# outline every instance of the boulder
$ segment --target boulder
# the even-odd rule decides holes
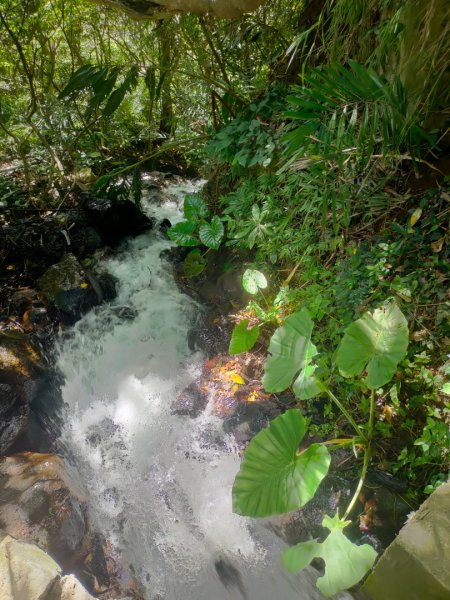
[[[30,410],[29,405],[38,391],[45,372],[38,353],[32,344],[28,335],[18,331],[0,332],[0,455],[6,453],[16,440],[26,430]]]
[[[20,539],[36,543],[56,558],[64,567],[74,563],[81,548],[87,531],[87,525],[85,517],[85,502],[79,490],[74,489],[73,483],[68,480],[62,459],[54,455],[25,452],[0,459],[0,527],[10,535]]]
[[[189,416],[192,418],[196,418],[202,413],[206,406],[208,401],[208,393],[201,388],[198,382],[194,382],[187,387],[177,398],[173,403],[171,407],[172,414],[175,414]]]
[[[104,242],[112,246],[117,245],[124,237],[136,235],[153,226],[154,222],[143,213],[131,200],[115,201],[109,199],[91,198],[85,203],[84,208],[85,214],[92,225],[100,235]]]
[[[38,281],[38,287],[46,303],[65,324],[72,324],[91,308],[100,303],[99,289],[95,289],[96,285],[92,278],[87,275],[73,253],[66,253],[57,264],[51,266]]]
[[[117,279],[112,275],[106,272],[102,272],[98,274],[85,270],[73,254],[67,252],[57,264],[51,266],[37,282],[42,296],[50,311],[65,324],[71,325],[90,309],[104,301],[109,301],[115,298],[117,294]]]
[[[61,568],[50,556],[36,545],[17,540],[10,536],[0,533],[0,586],[1,600],[96,600],[85,589],[77,579],[72,575],[61,576]]]
[[[233,434],[238,443],[245,443],[249,441],[261,430],[269,425],[270,421],[281,414],[280,408],[273,402],[266,400],[267,401],[253,402],[239,401],[234,404],[234,412],[224,420],[223,424],[224,432]]]

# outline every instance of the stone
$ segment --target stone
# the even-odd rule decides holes
[[[61,600],[95,600],[93,596],[87,592],[85,588],[81,584],[73,575],[68,575],[60,578],[61,592]]]
[[[85,515],[85,502],[81,493],[67,477],[63,460],[55,455],[25,452],[0,459],[0,528],[13,537],[23,540],[38,543],[40,547],[46,550],[64,566],[72,563],[82,546],[87,530]]]
[[[363,586],[358,598],[364,600],[448,600],[450,596],[450,571],[448,567],[450,563],[450,482],[447,482],[434,491],[403,527],[397,537],[382,556]]]
[[[18,540],[8,535],[0,532],[0,600],[95,600],[72,574],[61,577],[61,568],[50,556],[36,545]]]
[[[165,218],[160,222],[158,224],[158,229],[161,233],[167,237],[167,230],[171,228],[173,226],[172,225],[169,219]]]
[[[19,437],[23,434],[27,427],[30,409],[29,404],[34,398],[37,392],[44,373],[44,369],[39,355],[30,340],[30,336],[19,331],[9,331],[0,333],[0,455],[6,453]]]
[[[22,541],[17,540],[8,535],[1,535],[0,540],[0,586],[1,600],[57,600],[61,596],[54,590],[58,583],[61,570],[57,563],[47,554],[36,546]]]
[[[92,225],[102,238],[104,242],[112,246],[117,245],[124,237],[136,235],[153,226],[153,221],[144,214],[131,200],[113,201],[109,199],[91,198],[85,203],[84,208],[85,214]]]
[[[262,429],[268,426],[270,421],[281,414],[281,410],[274,402],[268,401],[254,402],[238,401],[235,405],[235,409],[232,415],[226,418],[223,422],[223,428],[226,433],[232,433],[239,443],[245,443],[249,441]]]
[[[171,407],[171,412],[174,414],[190,416],[192,418],[198,417],[206,407],[208,400],[208,394],[200,388],[199,383],[195,382],[187,387],[177,398]]]
[[[91,308],[100,302],[99,294],[92,281],[87,275],[81,265],[73,254],[67,252],[58,263],[51,266],[38,280],[38,287],[46,303],[65,324],[72,324]]]

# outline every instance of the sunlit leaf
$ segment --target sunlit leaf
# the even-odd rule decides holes
[[[254,346],[259,336],[260,330],[258,326],[248,329],[249,321],[245,319],[235,326],[232,333],[229,348],[229,354],[233,355],[248,351]]]
[[[310,361],[317,353],[316,347],[311,343],[311,335],[313,327],[313,323],[306,308],[286,318],[283,326],[277,329],[271,339],[269,347],[269,356],[264,366],[264,375],[262,382],[266,391],[271,392],[281,392],[291,385],[293,379],[296,375],[300,375],[295,383],[295,390],[302,399],[312,398],[313,391],[318,390],[313,395],[320,391],[314,380],[314,367],[310,367],[308,371],[302,373],[303,368],[310,366]]]
[[[410,224],[412,228],[416,223],[417,223],[421,216],[423,211],[422,212],[422,208],[418,208],[416,209],[415,209],[410,218]]]
[[[260,289],[265,289],[267,286],[267,280],[263,273],[257,270],[248,269],[244,272],[243,277],[242,284],[245,290],[246,291],[254,296]]]
[[[376,389],[382,386],[390,380],[394,374],[398,364],[406,355],[409,334],[407,322],[403,314],[395,303],[391,303],[385,307],[375,310],[372,314],[366,313],[347,328],[337,352],[336,362],[341,373],[344,377],[352,377],[367,370],[366,383],[370,389]]]
[[[377,556],[376,552],[370,545],[366,544],[359,546],[353,543],[344,535],[343,530],[352,521],[342,521],[337,514],[333,517],[325,516],[321,525],[331,531],[324,542],[320,543],[314,540],[301,543],[284,551],[282,559],[283,565],[286,569],[292,572],[304,569],[310,563],[313,558],[322,558],[325,562],[325,574],[317,580],[317,586],[326,598],[356,585],[372,567]]]
[[[199,229],[199,236],[202,243],[209,248],[216,250],[219,248],[224,235],[224,227],[222,222],[218,216],[214,216],[211,220],[211,222],[202,224]]]
[[[306,421],[299,410],[293,408],[273,420],[268,428],[261,431],[252,439],[244,454],[240,470],[236,477],[233,488],[233,511],[242,515],[261,517],[279,514],[300,508],[313,497],[320,483],[328,471],[331,456],[323,444],[313,444],[298,455],[298,449],[306,431]]]

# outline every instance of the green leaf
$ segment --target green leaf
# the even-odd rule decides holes
[[[329,597],[353,586],[361,580],[374,564],[377,554],[371,546],[366,544],[359,546],[353,543],[344,535],[343,530],[352,521],[342,521],[337,514],[333,518],[325,516],[321,525],[329,529],[330,533],[324,542],[310,541],[298,544],[284,552],[282,558],[283,566],[291,572],[300,570],[306,567],[313,558],[322,558],[325,562],[325,574],[317,580],[317,586],[325,597]]]
[[[223,238],[224,234],[224,227],[222,222],[218,216],[214,216],[209,223],[205,223],[199,227],[199,236],[202,243],[209,248],[216,250],[218,249]]]
[[[187,278],[195,277],[201,274],[204,270],[206,266],[207,262],[206,258],[202,256],[200,249],[195,249],[190,252],[186,257],[183,263],[184,273]]]
[[[91,84],[95,77],[99,72],[99,67],[88,64],[81,67],[73,73],[68,82],[58,96],[59,99],[63,99],[74,92],[78,92],[87,87]]]
[[[317,368],[317,365],[305,364],[299,375],[293,385],[293,391],[298,398],[302,400],[307,400],[319,395],[322,391],[322,387],[319,381],[314,374]],[[315,350],[315,346],[311,343],[311,347]],[[311,360],[307,356],[306,360]],[[318,352],[314,352],[315,355]]]
[[[168,229],[167,234],[170,239],[175,242],[178,246],[182,246],[189,247],[198,245],[198,241],[194,234],[195,229],[196,225],[187,221],[182,221]]]
[[[122,102],[126,94],[136,87],[138,81],[139,69],[135,64],[128,72],[122,83],[111,95],[103,111],[103,118],[111,115],[115,112]]]
[[[184,214],[186,219],[191,222],[196,222],[207,217],[208,215],[208,209],[205,203],[201,197],[197,194],[190,194],[185,197],[184,204]]]
[[[248,330],[249,321],[246,319],[234,327],[231,338],[229,348],[229,354],[233,355],[248,351],[254,346],[259,336],[260,330],[258,325]]]
[[[306,421],[299,410],[293,408],[273,420],[268,428],[259,432],[251,441],[245,452],[241,467],[233,486],[233,511],[241,515],[263,517],[283,513],[300,508],[313,497],[320,483],[329,470],[330,456],[326,447],[321,444],[313,444],[301,453],[297,454],[299,445],[306,431]]]
[[[263,273],[257,270],[247,269],[244,273],[242,283],[244,290],[253,295],[257,293],[261,289],[265,289],[267,286],[267,280]]]
[[[308,366],[310,361],[318,352],[310,340],[313,327],[313,323],[306,308],[286,318],[283,326],[277,329],[271,339],[269,347],[270,357],[266,360],[262,382],[266,392],[280,392],[290,386],[294,376],[300,373],[299,377],[295,384],[299,395],[304,393],[309,397],[306,390],[311,391],[312,382],[310,380],[314,373],[310,370],[302,375],[301,371]]]
[[[338,349],[336,360],[339,370],[344,377],[351,377],[361,373],[365,368],[368,372],[365,381],[369,389],[378,389],[388,382],[394,374],[398,364],[406,355],[408,343],[408,328],[406,319],[396,304],[392,303],[384,308],[375,310],[373,314],[367,313],[348,327]]]

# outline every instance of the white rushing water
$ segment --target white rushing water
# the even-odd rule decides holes
[[[61,343],[58,365],[65,378],[62,393],[66,405],[65,426],[61,435],[61,446],[76,466],[88,494],[91,516],[95,526],[112,541],[125,565],[130,565],[143,585],[148,599],[181,600],[314,600],[322,597],[314,587],[312,570],[293,576],[281,571],[279,555],[282,544],[258,521],[235,516],[231,509],[231,487],[240,463],[231,438],[224,434],[220,420],[207,409],[197,419],[171,414],[170,404],[198,373],[202,357],[190,350],[187,341],[188,330],[201,309],[178,290],[168,265],[160,257],[160,252],[172,245],[154,230],[125,243],[121,252],[104,262],[103,266],[120,280],[120,290],[116,299],[93,310],[77,323]],[[189,183],[166,190],[172,200],[157,208],[147,206],[146,210],[161,219],[167,217],[173,222],[180,218],[179,205],[185,192],[194,190]],[[123,319],[123,306],[135,310],[135,319]]]

